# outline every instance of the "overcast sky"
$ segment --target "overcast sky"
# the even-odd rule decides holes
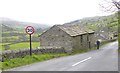
[[[90,17],[94,16],[105,15],[104,12],[103,14],[99,5],[99,2],[102,0],[0,0],[0,17],[5,17],[20,21],[30,22],[46,24],[61,24],[75,20],[80,19],[86,17]]]

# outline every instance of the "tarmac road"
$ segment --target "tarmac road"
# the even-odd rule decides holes
[[[18,67],[13,69],[7,70],[10,71],[118,71],[118,50],[117,52],[118,48],[118,43],[117,41],[115,42],[109,43],[105,45],[101,46],[99,50],[95,50],[84,53],[71,56],[61,57],[62,58],[57,58],[42,62],[32,64],[20,67]]]

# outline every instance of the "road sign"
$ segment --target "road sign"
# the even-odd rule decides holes
[[[30,37],[30,57],[32,54],[32,47],[31,40],[31,36],[34,32],[34,28],[31,26],[27,26],[25,30],[28,35],[29,33]]]
[[[26,30],[26,33],[30,35],[34,33],[34,28],[31,26],[27,26],[25,30]]]

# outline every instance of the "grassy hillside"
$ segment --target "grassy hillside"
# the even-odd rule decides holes
[[[3,43],[7,43],[20,42],[28,42],[29,40],[28,34],[26,34],[25,29],[27,26],[33,26],[35,29],[35,33],[31,36],[33,36],[32,41],[36,42],[40,41],[37,39],[39,39],[38,35],[42,33],[44,31],[50,27],[45,24],[32,23],[28,22],[22,22],[14,20],[7,18],[0,18],[0,23],[1,27],[0,25],[1,30],[0,34],[2,35],[0,36],[2,39],[0,39],[1,40],[2,40]]]
[[[7,31],[12,31],[10,30],[14,31],[12,30],[20,32],[24,32],[25,27],[30,26],[32,26],[36,29],[34,30],[40,29],[38,30],[42,31],[50,26],[47,26],[49,25],[36,23],[28,22],[23,22],[14,20],[7,18],[0,18],[0,24],[3,26],[1,26],[3,30],[4,33],[7,29]],[[5,30],[5,31],[4,32],[4,30]]]
[[[73,21],[68,23],[63,24],[66,25],[77,25],[86,26],[91,29],[93,30],[97,30],[99,28],[110,29],[107,31],[118,31],[118,23],[117,14],[112,14],[114,15],[104,16],[99,16],[93,17],[85,18],[78,20]]]

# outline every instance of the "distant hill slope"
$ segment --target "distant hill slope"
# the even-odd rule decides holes
[[[45,30],[51,26],[48,26],[44,24],[33,23],[27,22],[22,22],[14,20],[7,18],[0,18],[0,26],[1,24],[0,28],[2,28],[2,32],[11,31],[23,32],[25,29],[25,27],[29,26],[33,26],[36,30],[36,32],[40,32],[39,33]]]
[[[2,32],[12,31],[16,31],[16,30],[3,24],[1,24]]]
[[[109,29],[109,31],[117,31],[118,29],[118,22],[116,14],[112,14],[114,15],[104,16],[100,16],[85,18],[81,19],[69,22],[64,24],[65,25],[78,25],[85,26],[91,29],[96,30],[100,28],[103,29],[104,28],[105,29]]]
[[[81,25],[81,27],[84,26],[89,28],[93,30],[104,29],[102,30],[113,31],[117,31],[118,29],[118,22],[116,16],[116,14],[112,14],[114,15],[104,16],[99,16],[86,18],[80,19],[73,21],[63,24],[64,25]],[[46,30],[47,29],[51,27],[49,26],[48,26],[45,24],[32,23],[28,22],[22,22],[14,20],[7,18],[0,18],[0,24],[1,24],[0,28],[2,28],[2,32],[10,31],[10,32],[12,31],[23,32],[25,31],[25,27],[30,25],[34,27],[36,30],[35,29],[36,33],[40,33],[39,34]]]

